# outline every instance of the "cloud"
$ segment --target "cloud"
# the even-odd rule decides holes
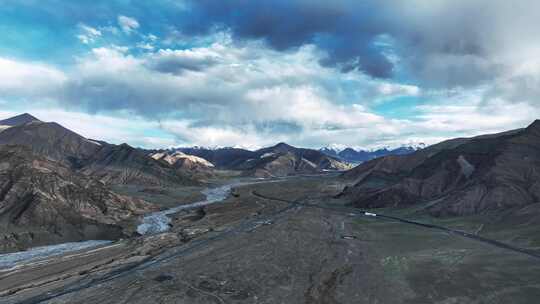
[[[295,52],[284,53],[269,49],[258,43],[251,43],[239,46],[223,40],[203,48],[195,48],[188,50],[176,50],[162,49],[148,54],[132,55],[126,47],[114,46],[94,48],[86,55],[78,58],[77,62],[64,76],[56,91],[48,93],[47,98],[58,100],[60,106],[74,113],[82,111],[97,115],[124,115],[128,113],[155,122],[162,121],[161,127],[180,143],[205,145],[240,145],[255,147],[280,139],[290,141],[307,133],[326,132],[337,132],[341,130],[355,130],[362,132],[373,127],[388,129],[388,123],[383,117],[369,112],[367,107],[358,103],[362,99],[349,99],[353,96],[360,97],[363,93],[361,86],[369,87],[364,92],[373,92],[381,83],[368,81],[361,76],[346,75],[318,64],[318,55],[313,47],[305,47]],[[159,67],[164,61],[177,63],[173,70],[164,70]],[[343,94],[346,86],[355,86],[360,92]]]
[[[285,136],[270,136],[257,130],[254,126],[245,126],[241,128],[237,128],[230,126],[226,127],[208,126],[197,126],[189,121],[166,121],[161,124],[163,129],[175,135],[182,144],[187,145],[192,145],[208,147],[234,147],[248,149],[257,149],[261,147],[275,144],[280,139],[289,139]]]
[[[78,25],[82,33],[78,35],[77,36],[77,37],[81,42],[85,44],[89,44],[95,42],[96,39],[102,36],[102,32],[101,31],[97,29],[81,23],[81,24]]]
[[[513,104],[526,103],[535,106],[540,106],[540,60],[536,59],[520,63],[516,63],[512,70],[498,78],[489,86],[484,95],[484,102],[487,103],[494,99],[500,99],[505,100]],[[540,47],[536,51],[540,51]]]
[[[159,128],[159,123],[154,121],[149,121],[137,116],[129,115],[118,115],[114,116],[106,115],[96,115],[59,109],[47,109],[28,109],[28,112],[35,116],[42,121],[50,122],[54,121],[75,132],[87,138],[106,141],[115,144],[128,143],[136,147],[153,148],[161,148],[177,146],[181,143],[173,136],[166,136],[168,134],[156,132]],[[0,120],[8,118],[20,114],[19,111],[12,110],[10,111],[0,111]]]
[[[484,99],[485,89],[473,91],[465,94],[457,94],[453,96],[444,96],[444,100],[440,100],[431,104],[418,106],[420,113],[417,117],[419,120],[416,126],[432,132],[451,134],[476,135],[497,132],[525,127],[540,116],[540,108],[531,104],[522,102],[518,103],[514,103],[498,98],[490,99],[487,103]]]
[[[152,34],[149,34],[145,36],[145,40],[146,39],[149,41],[154,42],[158,40],[158,37]]]
[[[35,0],[9,1],[6,7],[15,7],[14,11],[28,12],[19,17],[23,24],[48,20],[47,24],[37,24],[38,28],[53,28],[44,38],[55,41],[67,24],[101,24],[98,31],[118,31],[111,23],[112,19],[125,34],[140,30],[141,23],[156,36],[163,37],[162,43],[170,43],[167,47],[173,49],[179,45],[186,49],[195,38],[205,39],[217,32],[230,32],[235,42],[262,41],[275,50],[287,52],[311,45],[322,51],[319,60],[323,65],[337,68],[344,72],[358,71],[374,78],[398,81],[403,79],[420,87],[442,89],[483,85],[511,72],[516,63],[532,60],[539,43],[535,29],[540,25],[540,3],[533,1],[521,1],[517,4],[503,0],[433,0],[362,1],[346,0],[327,1],[321,0],[267,0],[255,1],[233,0],[226,1],[200,0],[171,1],[167,0],[147,2],[97,0],[90,3],[75,1],[63,4],[60,11],[55,4],[45,4]],[[146,40],[139,45],[148,50],[150,45],[157,49],[165,47]],[[31,36],[32,31],[16,24],[13,28]],[[126,35],[117,39],[138,39],[142,35]],[[2,42],[8,46],[12,35],[4,35]],[[70,48],[69,43],[59,42],[57,48]],[[49,47],[31,43],[33,48],[44,50]],[[81,32],[81,40],[90,43],[89,37]]]
[[[73,115],[75,120],[90,120],[91,116],[133,115],[164,133],[159,136],[148,137],[114,133],[107,139],[116,143],[123,138],[133,144],[150,147],[159,143],[184,145],[261,147],[280,140],[303,146],[316,147],[332,144],[349,145],[360,147],[398,146],[404,143],[417,142],[433,143],[438,140],[457,136],[472,135],[526,125],[538,111],[520,104],[519,116],[511,114],[511,101],[483,101],[488,89],[463,91],[449,95],[444,91],[421,90],[418,86],[372,79],[356,73],[343,73],[318,64],[319,52],[314,46],[305,46],[293,52],[276,51],[258,42],[238,44],[226,39],[207,46],[183,50],[163,49],[133,56],[127,47],[114,46],[94,48],[65,73],[60,73],[62,81],[53,86],[57,89],[49,92],[46,98],[59,100],[59,105],[72,113],[87,112],[92,114]],[[432,101],[428,104],[417,106],[415,116],[392,120],[371,111],[372,103],[398,96],[422,97]],[[103,129],[88,132],[98,138]],[[169,70],[159,66],[169,61]],[[31,64],[20,64],[25,68],[35,67]],[[92,130],[89,123],[80,128]]]
[[[281,51],[299,47],[310,44],[315,44],[327,54],[320,61],[323,65],[340,67],[344,72],[357,69],[372,76],[380,78],[391,78],[394,67],[391,61],[379,51],[374,43],[377,37],[386,33],[386,27],[382,24],[376,22],[378,8],[370,1],[336,1],[331,3],[324,1],[309,1],[305,0],[295,1],[266,1],[248,2],[237,0],[224,2],[204,1],[188,1],[191,5],[190,17],[181,26],[185,33],[209,34],[215,27],[230,30],[236,39],[262,39],[272,47]]]
[[[59,92],[67,80],[65,73],[53,67],[40,63],[31,63],[14,60],[0,57],[0,95],[4,98],[18,98],[27,99],[39,97],[47,98],[53,96]]]
[[[155,49],[155,48],[152,44],[143,42],[141,42],[137,44],[137,47],[144,50],[150,51]]]
[[[392,78],[402,73],[417,81],[420,86],[436,88],[471,87],[484,83],[505,74],[517,59],[521,61],[531,60],[531,53],[525,54],[523,50],[539,43],[534,29],[540,25],[540,2],[526,1],[516,5],[503,0],[457,1],[436,0],[427,2],[422,0],[404,1],[363,1],[341,0],[329,2],[320,0],[272,1],[247,2],[240,0],[232,0],[225,3],[208,0],[190,0],[190,18],[186,16],[178,26],[186,35],[212,33],[216,28],[230,30],[236,40],[262,40],[277,50],[288,50],[307,45],[314,45],[326,54],[320,61],[325,65],[337,67],[346,72],[357,70],[376,78]]]
[[[409,96],[416,96],[420,95],[421,90],[418,86],[412,85],[408,85],[392,83],[385,82],[378,85],[376,89],[379,94],[385,97]]]
[[[138,29],[140,25],[138,21],[134,18],[121,15],[119,15],[117,19],[118,24],[124,33],[129,34]]]
[[[220,55],[208,48],[196,48],[198,49],[186,50],[180,50],[162,49],[153,55],[149,61],[149,67],[159,72],[177,74],[181,73],[185,70],[196,71],[200,71],[218,63]]]
[[[2,107],[23,99],[29,109],[41,104],[41,100],[56,101],[58,107],[77,113],[83,112],[98,116],[131,115],[147,121],[167,134],[162,142],[207,145],[235,145],[239,143],[252,147],[282,141],[313,147],[332,143],[367,147],[421,141],[430,143],[445,138],[500,131],[525,125],[540,114],[540,66],[537,56],[540,46],[536,31],[540,22],[540,4],[530,2],[443,0],[363,1],[341,0],[331,2],[319,0],[229,1],[185,0],[179,8],[172,8],[170,0],[158,1],[153,10],[145,3],[99,5],[99,18],[90,14],[84,5],[72,3],[62,13],[44,5],[38,9],[56,18],[55,29],[70,27],[69,38],[73,40],[72,24],[79,24],[77,30],[80,41],[94,47],[71,50],[58,66],[9,58],[0,59],[0,90]],[[153,136],[148,142],[158,143],[160,139]],[[385,114],[390,107],[393,112],[391,116]]]
[[[363,106],[355,104],[349,105],[337,105],[322,97],[317,88],[309,86],[290,87],[285,85],[268,88],[255,89],[247,93],[246,100],[249,109],[257,109],[249,114],[260,121],[275,121],[282,120],[292,122],[304,127],[308,130],[319,129],[332,129],[365,128],[384,120],[383,118],[374,114],[367,112]]]
[[[258,43],[250,43],[239,46],[223,40],[209,46],[182,50],[163,49],[138,56],[131,55],[125,49],[111,48],[94,48],[89,55],[80,58],[78,64],[72,69],[62,101],[65,105],[82,109],[95,113],[110,111],[127,110],[154,119],[164,119],[172,116],[192,118],[217,124],[240,125],[251,123],[260,125],[272,122],[282,122],[302,127],[316,128],[348,128],[367,124],[379,118],[368,113],[364,106],[374,95],[387,96],[391,94],[400,95],[417,94],[416,87],[369,80],[360,75],[346,75],[318,64],[318,54],[313,47],[305,47],[295,52],[284,53],[269,49]],[[379,87],[388,86],[381,94]]]

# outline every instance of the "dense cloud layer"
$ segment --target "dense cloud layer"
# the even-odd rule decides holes
[[[59,98],[63,104],[71,108],[82,108],[93,113],[120,110],[131,111],[138,115],[159,119],[178,118],[193,120],[193,124],[241,126],[250,125],[260,129],[264,124],[283,131],[295,131],[314,128],[341,129],[368,125],[379,120],[375,115],[367,113],[365,108],[353,103],[362,97],[416,95],[419,88],[386,82],[382,83],[369,81],[360,75],[342,75],[317,64],[317,53],[308,47],[293,53],[283,53],[267,49],[256,43],[237,47],[224,41],[202,48],[194,48],[188,51],[160,50],[137,58],[118,48],[94,48],[90,54],[81,58],[69,75],[63,87],[63,93]],[[347,89],[355,86],[341,98],[338,93]]]
[[[40,30],[48,29],[56,34],[72,20],[76,23],[100,23],[103,30],[81,33],[79,39],[88,42],[104,33],[105,29],[118,24],[119,30],[129,34],[139,30],[147,30],[180,44],[193,37],[202,37],[219,31],[229,31],[237,41],[260,39],[276,50],[287,51],[306,45],[314,45],[324,53],[319,60],[323,65],[335,67],[345,72],[357,70],[375,78],[407,80],[423,87],[443,88],[468,87],[483,84],[512,71],[514,65],[530,58],[531,53],[538,49],[537,29],[540,25],[540,2],[528,0],[511,1],[499,0],[405,0],[389,1],[367,0],[269,0],[253,1],[239,0],[217,1],[213,0],[151,1],[97,0],[90,2],[52,0],[48,5],[36,0],[4,0],[0,12],[33,12],[12,17],[21,20],[47,20]],[[58,49],[66,46],[63,40]],[[5,40],[13,43],[19,40]],[[142,47],[151,46],[145,42]],[[18,7],[14,11],[8,7]],[[137,35],[128,35],[131,39]]]
[[[187,32],[206,33],[220,26],[231,31],[237,38],[248,39],[264,39],[271,46],[278,50],[286,50],[308,44],[315,44],[326,52],[326,56],[320,61],[326,65],[338,66],[345,71],[356,69],[378,78],[388,78],[392,76],[393,64],[375,44],[377,36],[384,34],[388,30],[383,20],[376,20],[385,17],[376,15],[377,9],[372,1],[309,1],[305,0],[295,1],[280,0],[274,1],[247,1],[237,0],[224,2],[220,1],[203,0],[191,2],[194,11],[193,17],[185,29]]]
[[[325,65],[337,66],[344,71],[357,69],[375,78],[390,78],[401,74],[408,75],[424,86],[444,87],[473,86],[491,79],[507,71],[512,65],[511,54],[520,56],[523,49],[539,43],[534,30],[540,26],[540,3],[533,1],[482,0],[478,1],[458,0],[447,1],[439,0],[430,1],[416,0],[411,1],[341,0],[334,1],[304,0],[251,1],[237,0],[227,1],[197,0],[189,1],[194,11],[187,25],[183,24],[185,33],[208,33],[218,27],[230,30],[237,39],[263,39],[271,46],[279,50],[286,50],[308,44],[314,44],[327,54],[321,61]]]
[[[271,0],[253,1],[241,0],[129,1],[119,0],[71,1],[4,0],[0,10],[0,26],[4,31],[0,41],[0,105],[16,109],[31,109],[45,105],[75,112],[90,124],[92,115],[114,117],[114,124],[129,124],[131,116],[149,122],[148,127],[160,129],[159,136],[145,139],[146,143],[163,143],[163,132],[169,134],[165,142],[205,145],[239,145],[254,147],[282,141],[313,147],[334,143],[366,147],[424,141],[429,143],[449,137],[492,132],[523,126],[540,115],[540,40],[537,36],[540,20],[540,2],[491,0],[404,0],[400,1],[352,0]]]

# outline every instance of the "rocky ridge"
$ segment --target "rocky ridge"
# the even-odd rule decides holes
[[[402,207],[417,204],[425,211],[436,216],[468,215],[504,209],[517,208],[540,202],[540,121],[537,120],[527,128],[496,134],[449,140],[405,156],[387,156],[363,164],[345,173],[343,177],[354,181],[352,186],[346,188],[341,195],[353,205],[361,208]]]
[[[116,239],[130,234],[126,231],[127,221],[139,215],[157,209],[150,204],[141,200],[117,194],[108,189],[106,185],[94,179],[74,172],[63,164],[35,154],[28,147],[7,145],[0,145],[0,227],[0,252],[16,251],[35,246],[70,241],[78,241],[88,239]]]

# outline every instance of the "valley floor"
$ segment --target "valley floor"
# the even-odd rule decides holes
[[[372,217],[357,216],[354,209],[343,208],[341,201],[331,198],[344,187],[337,179],[323,177],[300,177],[276,182],[255,184],[238,187],[226,201],[200,209],[173,215],[173,227],[166,233],[120,241],[115,243],[17,267],[9,270],[0,271],[0,303],[7,303],[265,303],[304,303],[308,304],[345,303],[535,303],[540,296],[540,259],[445,232]],[[395,215],[478,233],[491,238],[515,244],[533,251],[538,249],[537,231],[526,231],[521,239],[508,239],[512,226],[497,230],[475,218],[443,220],[418,216],[411,210],[399,210]]]

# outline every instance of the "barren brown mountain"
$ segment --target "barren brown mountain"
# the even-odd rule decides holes
[[[137,215],[157,209],[144,201],[117,194],[111,191],[102,183],[92,178],[73,172],[70,168],[59,162],[34,154],[29,148],[22,146],[0,145],[0,252],[21,250],[25,248],[54,243],[92,239],[115,239],[129,235],[123,223]]]
[[[163,161],[157,161],[137,149],[126,145],[116,145],[90,140],[55,123],[45,123],[28,114],[23,114],[0,122],[5,128],[0,131],[0,223],[1,227],[0,244],[0,251],[15,251],[37,246],[72,241],[95,239],[104,240],[121,238],[133,234],[133,223],[141,214],[158,209],[154,205],[139,199],[118,194],[111,190],[110,185],[161,186],[174,186],[197,183],[191,177]]]
[[[49,123],[40,121],[34,118],[30,120],[15,120],[20,123],[0,132],[0,144],[20,145],[30,147],[33,152],[39,155],[61,162],[75,170],[98,178],[102,181],[109,184],[169,185],[180,184],[192,184],[197,183],[188,176],[189,172],[178,171],[167,163],[154,160],[143,152],[126,144],[114,145],[99,141],[90,140],[54,122]]]
[[[409,155],[383,157],[363,164],[343,175],[347,179],[354,180],[354,185],[344,190],[342,196],[347,198],[352,205],[362,208],[372,208],[393,206],[398,207],[421,204],[422,208],[431,214],[438,216],[465,215],[526,206],[540,202],[540,121],[538,120],[526,128],[498,134],[446,141]]]

